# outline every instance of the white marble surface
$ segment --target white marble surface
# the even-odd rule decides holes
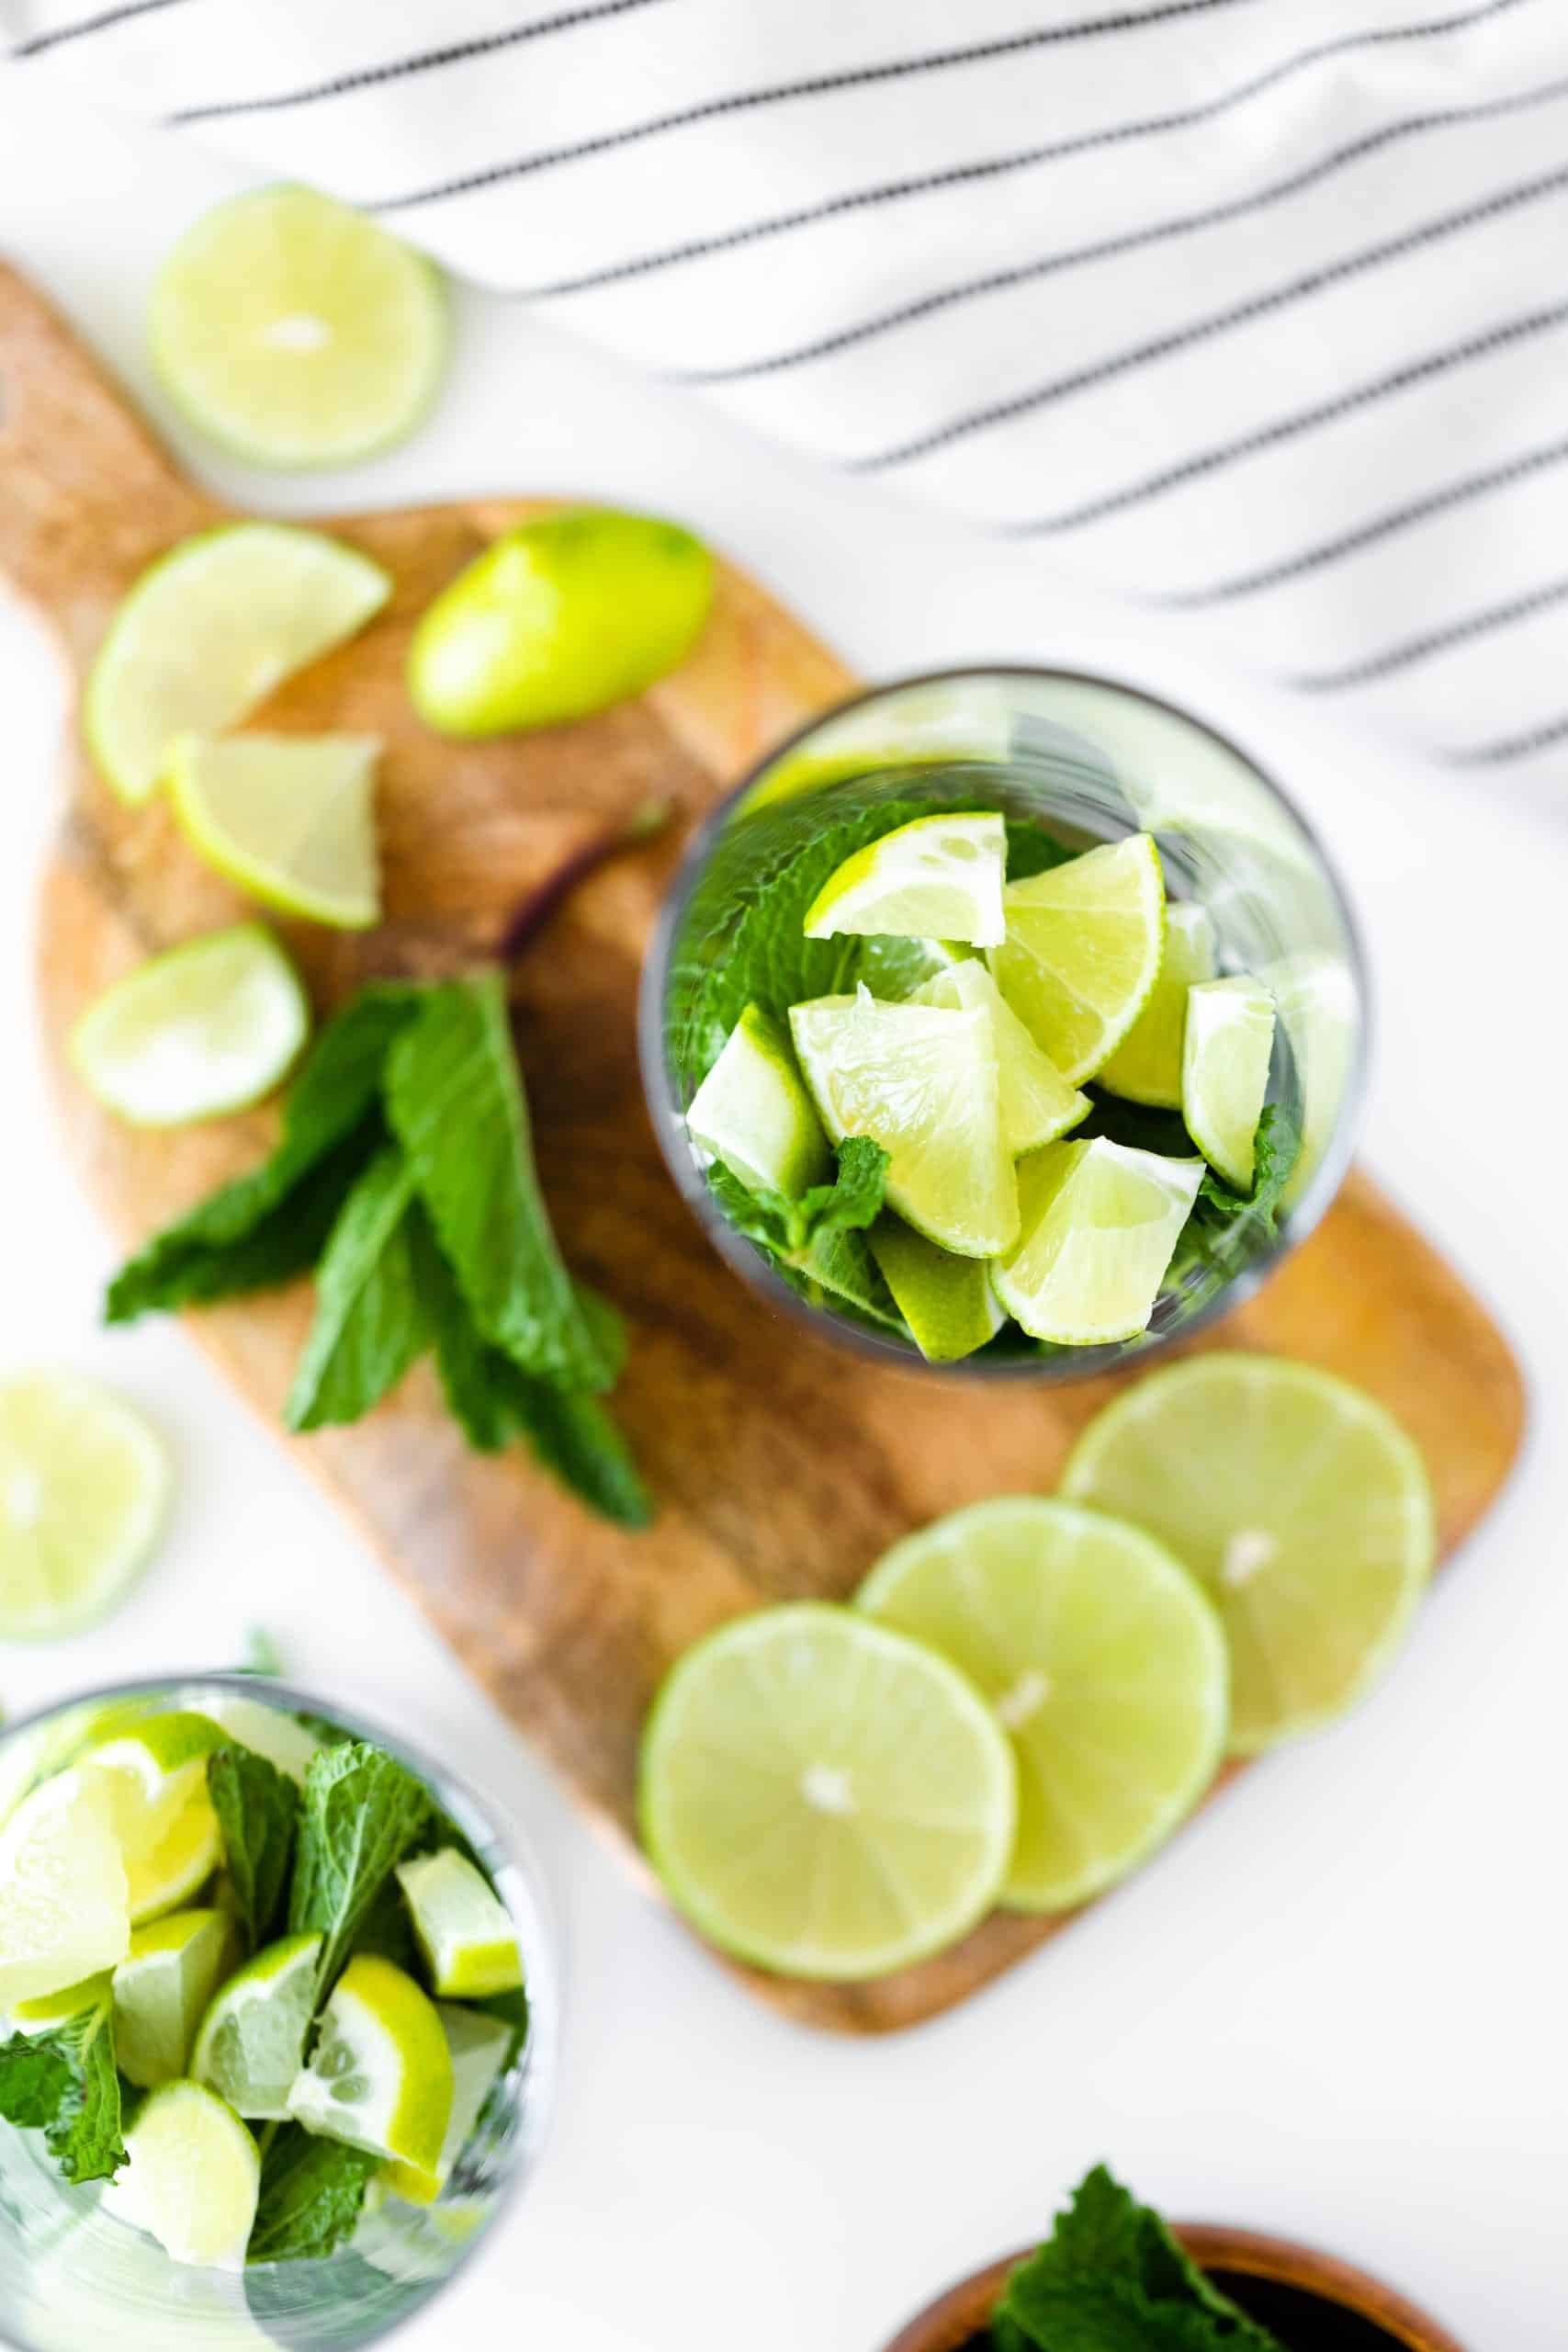
[[[107,1675],[232,1660],[249,1623],[273,1628],[299,1676],[330,1689],[340,1673],[518,1807],[540,1846],[570,1940],[571,2015],[559,2121],[534,2190],[450,2294],[407,2332],[409,2352],[499,2340],[578,2352],[875,2352],[907,2310],[976,2259],[1036,2234],[1066,2186],[1103,2155],[1168,2211],[1290,2230],[1356,2257],[1415,2290],[1477,2352],[1561,2352],[1568,2150],[1568,2044],[1562,2032],[1564,1657],[1568,1652],[1568,1458],[1559,1439],[1568,1392],[1562,1170],[1568,1159],[1568,1097],[1558,1059],[1568,818],[1547,798],[1431,775],[1226,675],[1221,648],[1149,631],[1056,571],[783,456],[487,300],[465,300],[451,389],[417,443],[350,478],[279,484],[216,465],[174,429],[188,460],[239,501],[294,512],[499,489],[576,491],[671,510],[739,554],[870,673],[971,657],[1064,658],[1135,674],[1221,718],[1296,787],[1338,850],[1369,924],[1381,983],[1382,1046],[1366,1155],[1495,1305],[1529,1367],[1537,1418],[1526,1464],[1504,1505],[1434,1597],[1402,1669],[1352,1722],[1259,1770],[1089,1923],[956,2015],[902,2040],[855,2045],[803,2035],[747,1999],[634,1887],[360,1547],[169,1326],[100,1332],[96,1301],[111,1253],[62,1162],[37,1068],[28,978],[32,880],[45,832],[61,694],[41,638],[0,608],[6,752],[0,777],[0,1363],[62,1363],[108,1376],[157,1417],[179,1458],[179,1506],[160,1563],[110,1629],[53,1650],[0,1649],[0,1698],[15,1712]],[[37,274],[160,418],[138,337],[148,276],[165,244],[234,175],[195,146],[42,116],[0,77],[0,248]]]

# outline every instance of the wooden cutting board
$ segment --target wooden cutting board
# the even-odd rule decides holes
[[[281,924],[322,1010],[373,973],[442,974],[484,956],[517,897],[605,821],[658,794],[680,813],[659,843],[603,871],[576,895],[516,978],[520,1032],[545,1186],[570,1262],[619,1303],[633,1333],[629,1366],[615,1400],[660,1507],[651,1532],[624,1535],[590,1518],[518,1454],[485,1460],[466,1453],[423,1367],[367,1423],[283,1443],[346,1510],[485,1687],[633,1860],[632,1802],[637,1736],[649,1695],[676,1653],[729,1614],[764,1601],[848,1593],[886,1544],[940,1511],[1001,1490],[1051,1489],[1072,1437],[1117,1385],[1103,1379],[1066,1391],[989,1385],[982,1396],[935,1376],[876,1370],[772,1317],[710,1250],[661,1166],[642,1103],[633,1039],[638,958],[688,825],[773,740],[852,684],[843,667],[739,570],[726,566],[715,619],[685,669],[639,700],[573,727],[475,746],[442,741],[416,722],[400,683],[410,626],[432,595],[495,532],[540,507],[503,499],[333,520],[330,527],[389,568],[397,595],[370,630],[283,689],[257,722],[285,729],[356,729],[386,741],[380,802],[388,921],[369,937]],[[1314,1239],[1207,1342],[1275,1350],[1338,1370],[1383,1397],[1423,1445],[1438,1487],[1445,1549],[1460,1544],[1498,1493],[1521,1435],[1522,1385],[1505,1340],[1462,1283],[1367,1181],[1356,1176]],[[60,321],[21,279],[0,268],[0,572],[39,609],[79,680],[119,596],[149,559],[223,511],[181,474]],[[241,902],[188,852],[159,805],[130,812],[107,794],[70,731],[62,745],[61,833],[44,876],[39,951],[41,1013],[55,1054],[84,1004],[144,955],[237,916]],[[181,1134],[140,1135],[105,1115],[60,1067],[59,1103],[72,1156],[120,1236],[132,1242],[260,1157],[274,1132],[270,1110]],[[828,1988],[747,1974],[755,1991],[800,2021],[852,2031],[899,2029],[963,1999],[1064,1924],[998,1915],[949,1954],[871,1986]],[[189,1318],[190,1332],[274,1430],[310,1307],[305,1287]]]

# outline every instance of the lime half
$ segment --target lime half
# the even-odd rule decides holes
[[[1020,1769],[1019,1835],[1002,1901],[1027,1910],[1065,1910],[1116,1883],[1159,1845],[1206,1790],[1224,1752],[1228,1717],[1226,1646],[1216,1612],[1194,1578],[1163,1547],[1132,1526],[1062,1502],[1019,1496],[956,1511],[895,1546],[869,1575],[856,1606],[948,1657],[983,1693],[1013,1742]]]
[[[1156,986],[1163,954],[1165,906],[1160,858],[1151,835],[1140,834],[1100,847],[1006,889],[1006,941],[990,951],[990,966],[1003,994],[1063,1079],[1075,1086],[1099,1070],[1128,1035]]]
[[[194,2083],[179,2079],[150,2094],[123,2134],[130,2163],[104,2190],[104,2210],[152,2235],[175,2262],[229,2270],[242,2269],[258,2200],[261,2166],[256,2143],[243,2123],[223,2101]]]
[[[0,1383],[0,1640],[46,1640],[72,1634],[108,1613],[146,1562],[164,1517],[169,1486],[168,1462],[162,1443],[140,1415],[96,1384],[74,1376],[39,1373]]]
[[[1002,901],[1007,854],[1005,822],[998,814],[963,815],[945,812],[913,820],[855,851],[830,876],[807,911],[803,927],[808,939],[845,933],[912,936],[987,946],[1000,944],[1006,930]]]
[[[221,738],[186,734],[175,739],[170,757],[169,786],[174,811],[191,843],[216,870],[249,895],[282,911],[340,928],[367,928],[379,919],[379,880],[373,799],[379,740],[356,734],[289,737],[255,733]]]
[[[255,1102],[281,1081],[305,1044],[310,1025],[309,1007],[296,970],[273,936],[258,925],[242,925],[207,935],[149,959],[100,996],[78,1022],[69,1043],[73,1067],[97,1101],[133,1125],[165,1127],[216,1116]]]
[[[23,1799],[0,1833],[0,2008],[59,1992],[118,1963],[130,1950],[130,1922],[127,1873],[115,1833],[108,1790],[99,1777],[73,1770],[56,1774]]]
[[[407,1973],[380,1957],[362,1954],[350,1961],[326,2005],[313,2052],[289,2090],[288,2111],[307,2129],[428,2173],[438,2167],[454,2096],[452,2068],[447,2041],[433,2003]]]
[[[765,1969],[843,1981],[874,1976],[919,1960],[965,1934],[995,1902],[1009,1866],[1017,1823],[1016,1772],[1007,1742],[984,1702],[961,1674],[929,1650],[845,1610],[807,1602],[761,1611],[719,1629],[680,1659],[661,1689],[643,1737],[638,1809],[646,1846],[673,1901],[713,1943]]]
[[[517,1988],[523,1984],[523,1967],[517,1935],[512,1917],[475,1864],[453,1847],[400,1864],[395,1874],[408,1905],[415,1935],[436,1994],[454,1998],[481,1998]]]
[[[977,959],[953,964],[914,990],[914,1001],[955,1009],[983,1008],[989,1019],[998,1059],[1000,1114],[1004,1146],[1015,1158],[1060,1137],[1089,1114],[1090,1099],[1064,1080],[1001,995],[987,966]]]
[[[288,2113],[288,2094],[303,2063],[304,2046],[315,2005],[317,1966],[323,1940],[321,1935],[303,1932],[266,1946],[222,1986],[202,2016],[190,2057],[190,2075],[226,2099],[240,2115],[251,2119],[280,2119]]]
[[[133,1931],[129,1954],[113,1973],[115,2055],[121,2073],[134,2085],[145,2090],[185,2075],[192,2039],[214,1988],[231,1960],[233,1929],[229,1917],[212,1908],[176,1912]]]
[[[1180,1108],[1183,1041],[1186,1028],[1189,987],[1212,978],[1215,967],[1215,938],[1213,919],[1203,906],[1189,901],[1168,904],[1164,953],[1153,990],[1132,1029],[1098,1071],[1099,1083],[1125,1099],[1168,1108]]]
[[[1001,1304],[1036,1339],[1066,1345],[1100,1345],[1135,1337],[1147,1327],[1160,1286],[1201,1182],[1203,1164],[1136,1150],[1102,1138],[1054,1144],[1019,1163],[1021,1228],[1017,1243],[998,1262],[992,1274]]]
[[[1275,1026],[1275,1007],[1269,993],[1252,979],[1239,976],[1194,985],[1190,990],[1182,1069],[1182,1108],[1187,1129],[1212,1166],[1237,1193],[1250,1193],[1254,1183],[1256,1136],[1267,1091]]]
[[[795,1069],[787,1037],[756,1004],[748,1004],[692,1102],[685,1120],[692,1141],[721,1161],[750,1190],[774,1190],[794,1200],[830,1173],[831,1159],[816,1111]]]
[[[869,1237],[872,1254],[922,1354],[931,1362],[954,1362],[983,1347],[999,1330],[1005,1317],[993,1291],[986,1261],[960,1257],[933,1244],[890,1213],[877,1221]]]
[[[1433,1495],[1419,1451],[1380,1404],[1345,1382],[1306,1366],[1256,1355],[1213,1352],[1149,1376],[1127,1390],[1085,1430],[1067,1465],[1064,1491],[1080,1501],[1137,1520],[1201,1577],[1220,1609],[1233,1656],[1232,1747],[1252,1753],[1339,1713],[1360,1696],[1395,1653],[1435,1561]]]

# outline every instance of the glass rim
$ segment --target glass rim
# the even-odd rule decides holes
[[[694,829],[666,888],[644,957],[638,992],[637,1048],[644,1099],[661,1157],[682,1197],[722,1260],[761,1301],[801,1329],[886,1369],[958,1383],[1030,1383],[1049,1386],[1150,1367],[1247,1302],[1319,1227],[1348,1172],[1367,1099],[1374,1021],[1367,952],[1361,926],[1337,866],[1315,826],[1275,775],[1226,731],[1167,696],[1102,671],[1027,662],[967,663],[912,672],[841,696],[773,743],[716,801]],[[1343,933],[1359,1012],[1352,1054],[1334,1127],[1314,1178],[1268,1247],[1176,1329],[1133,1343],[1118,1342],[1051,1356],[987,1357],[983,1352],[951,1363],[931,1363],[905,1343],[801,1298],[724,1217],[690,1148],[666,1051],[663,1010],[671,949],[695,888],[739,803],[768,772],[830,722],[909,689],[996,679],[1097,687],[1192,728],[1240,763],[1297,828],[1323,878]]]

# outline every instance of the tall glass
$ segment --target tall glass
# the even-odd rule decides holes
[[[135,1701],[153,1712],[201,1708],[220,1693],[315,1716],[343,1734],[386,1749],[423,1780],[477,1853],[515,1922],[524,1964],[529,2023],[523,2049],[483,2111],[477,2132],[436,2204],[425,2209],[371,2199],[352,2240],[325,2258],[253,2266],[237,2274],[177,2265],[150,2238],[100,2209],[102,2183],[75,2188],[62,2181],[39,2134],[0,2120],[0,2341],[20,2352],[79,2352],[92,2345],[130,2352],[351,2352],[374,2343],[435,2296],[470,2256],[532,2170],[548,2122],[558,2032],[556,1942],[531,1862],[513,1824],[405,1739],[321,1698],[252,1675],[214,1675],[106,1688],[7,1728],[0,1738],[0,1822],[35,1781],[62,1767],[92,1736],[106,1706]]]
[[[1078,673],[1004,668],[928,674],[873,691],[818,719],[770,755],[700,828],[674,880],[644,972],[640,1020],[642,1075],[656,1134],[673,1176],[721,1254],[769,1305],[871,1355],[948,1375],[1071,1380],[1162,1349],[1247,1295],[1324,1215],[1348,1167],[1365,1076],[1368,1021],[1366,969],[1346,896],[1320,842],[1279,786],[1235,747],[1177,707],[1109,680]],[[1157,840],[1169,899],[1200,901],[1213,920],[1221,971],[1251,973],[1273,994],[1278,1014],[1269,1094],[1301,1139],[1279,1219],[1242,1215],[1201,1250],[1179,1254],[1145,1334],[1113,1347],[1067,1348],[1031,1340],[1012,1328],[961,1363],[929,1366],[909,1341],[819,1291],[804,1297],[725,1216],[710,1186],[705,1158],[688,1135],[684,1114],[722,1040],[707,1033],[703,982],[730,955],[758,892],[829,827],[880,802],[992,808],[1043,827],[1070,852],[1145,831]],[[853,984],[859,943],[839,942],[846,956],[837,989]]]

